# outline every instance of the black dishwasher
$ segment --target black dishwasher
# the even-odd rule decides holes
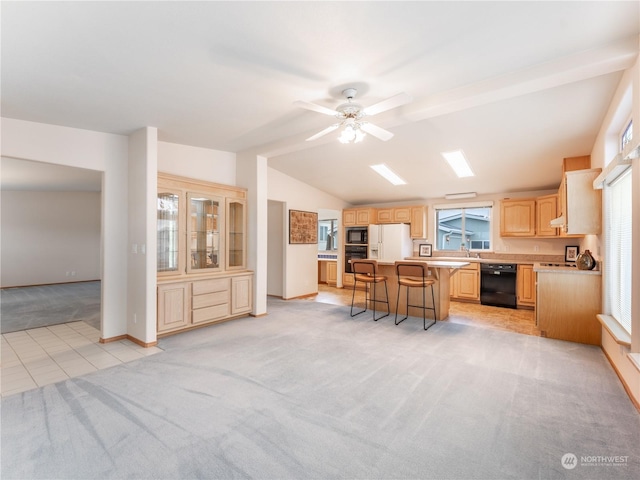
[[[481,266],[481,280],[480,299],[482,305],[487,305],[510,308],[517,308],[516,281],[517,267],[515,264],[483,264]]]

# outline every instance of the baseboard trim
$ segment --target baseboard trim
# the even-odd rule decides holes
[[[631,390],[623,377],[613,361],[604,348],[601,345],[601,349],[620,380],[629,398],[639,413],[640,413],[640,403],[636,400],[632,394]]]
[[[81,283],[99,282],[102,279],[96,279],[94,280],[79,280],[75,281],[57,282],[52,283],[34,284],[23,285],[9,286],[1,286],[0,288],[1,290],[17,288],[22,288],[35,287],[44,286],[63,285]]]
[[[99,343],[104,343],[102,344],[110,343],[127,339],[127,335],[125,334],[126,335],[121,335],[113,337],[105,338],[101,338],[99,339]]]
[[[157,346],[158,343],[157,340],[152,342],[144,342],[138,339],[127,334],[126,337],[127,339],[136,344],[145,348],[149,348],[152,347]]]
[[[290,300],[303,299],[316,296],[318,295],[318,292],[314,292],[316,293],[311,293],[293,297],[285,298],[282,299],[288,301]]]
[[[100,338],[99,343],[105,344],[119,341],[124,340],[128,340],[142,347],[147,348],[157,346],[158,342],[157,341],[151,342],[144,342],[128,334],[124,334],[126,335],[121,335],[113,337],[105,338]]]

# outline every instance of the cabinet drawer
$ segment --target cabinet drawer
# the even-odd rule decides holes
[[[223,318],[229,316],[229,303],[198,309],[192,311],[192,323],[195,324],[213,320]]]
[[[229,302],[229,290],[193,296],[192,301],[192,308],[196,309],[223,304]]]
[[[192,293],[194,296],[227,290],[229,289],[229,278],[221,278],[219,279],[215,279],[205,280],[193,282],[192,287]]]

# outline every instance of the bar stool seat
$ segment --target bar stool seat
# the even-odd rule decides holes
[[[372,310],[373,320],[376,321],[389,315],[390,313],[390,308],[388,296],[387,281],[387,276],[378,274],[378,266],[376,260],[362,259],[360,260],[353,260],[351,264],[354,275],[354,279],[351,309],[350,315],[353,317],[366,311],[370,302],[372,303]],[[358,282],[365,283],[365,308],[354,313],[355,296],[356,288]],[[376,284],[384,282],[385,294],[385,300],[376,299]],[[376,317],[376,303],[385,303],[387,306],[387,313]]]
[[[398,290],[396,306],[395,323],[397,325],[408,318],[410,307],[418,308],[422,309],[424,330],[427,330],[436,323],[437,314],[435,303],[434,288],[435,280],[428,276],[428,266],[424,263],[404,261],[396,261],[395,264],[398,281]],[[402,286],[406,287],[406,316],[398,321],[398,311],[400,292]],[[422,288],[422,305],[413,305],[409,304],[409,292],[411,288]],[[426,310],[432,310],[434,315],[434,320],[428,327],[426,320]],[[426,289],[431,288],[432,306],[430,307],[426,305]]]

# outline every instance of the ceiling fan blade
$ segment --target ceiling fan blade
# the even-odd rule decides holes
[[[294,102],[294,105],[306,109],[327,115],[334,116],[339,115],[339,112],[316,104],[304,101],[299,100]]]
[[[367,115],[374,115],[411,102],[413,99],[411,96],[405,93],[400,93],[387,99],[370,106],[363,109],[363,113]]]
[[[338,123],[328,127],[314,135],[306,139],[306,141],[312,141],[317,139],[333,131],[339,127],[341,125]]]
[[[364,131],[383,141],[386,141],[392,138],[394,134],[384,129],[373,124],[367,122],[363,122],[360,128]]]

